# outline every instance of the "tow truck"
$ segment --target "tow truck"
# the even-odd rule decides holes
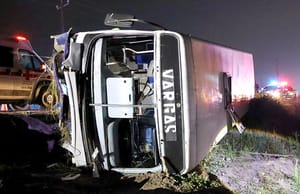
[[[252,54],[213,43],[188,35],[164,29],[157,25],[152,30],[141,30],[125,29],[135,22],[149,23],[129,15],[111,13],[106,16],[105,24],[118,28],[104,30],[73,33],[69,31],[66,36],[65,58],[62,63],[57,65],[63,74],[62,79],[67,87],[63,102],[61,124],[70,128],[71,140],[65,142],[63,146],[73,153],[73,161],[76,166],[89,166],[96,172],[100,170],[111,170],[123,173],[165,172],[185,174],[198,165],[206,156],[213,146],[219,142],[234,125],[241,133],[245,128],[239,119],[246,111],[248,102],[254,95],[254,67]]]

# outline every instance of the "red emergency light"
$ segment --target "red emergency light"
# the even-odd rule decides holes
[[[288,85],[288,82],[286,81],[281,81],[280,83],[280,87],[281,85],[283,87]]]
[[[19,41],[23,41],[27,40],[27,38],[23,36],[19,35],[16,35],[15,38]]]

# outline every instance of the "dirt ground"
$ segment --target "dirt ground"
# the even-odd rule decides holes
[[[171,176],[161,173],[152,174],[124,175],[114,172],[101,172],[99,178],[94,178],[88,169],[66,168],[55,164],[51,165],[44,169],[31,168],[30,166],[0,166],[0,193],[25,193],[64,194],[62,193],[77,194],[124,193],[124,194],[147,193],[218,193],[281,193],[291,194],[299,192],[300,185],[295,185],[295,164],[299,162],[293,157],[279,157],[247,154],[230,160],[225,160],[225,165],[217,170],[214,175],[209,175],[220,181],[223,185],[218,188],[210,189],[200,189],[192,191],[186,191],[182,185],[178,185]]]
[[[196,191],[186,191],[181,185],[176,183],[172,177],[162,173],[153,173],[133,175],[125,175],[114,172],[103,171],[98,178],[94,178],[88,169],[67,168],[57,165],[53,165],[44,169],[34,169],[29,166],[13,166],[2,165],[0,168],[0,193],[22,193],[26,194],[33,193],[56,194],[89,194],[122,193],[126,194],[149,193],[212,193],[210,194],[218,193],[232,193],[230,190],[220,184],[220,187],[211,189],[209,188],[200,188]]]
[[[296,182],[295,177],[295,164],[299,165],[297,158],[293,157],[280,157],[257,155],[245,155],[241,157],[226,161],[224,167],[218,169],[215,175],[219,178],[222,183],[231,190],[237,193],[284,193],[289,194],[296,193],[300,193],[299,181],[297,184]],[[297,174],[299,175],[299,171]]]
[[[218,156],[217,161],[222,162],[223,166],[218,166],[214,173],[207,172],[207,180],[219,183],[219,186],[213,188],[207,187],[189,191],[185,189],[184,185],[176,183],[176,177],[167,175],[163,173],[152,174],[124,175],[114,172],[100,172],[99,178],[93,178],[92,174],[90,169],[82,169],[71,167],[66,161],[66,157],[60,157],[56,160],[48,160],[52,155],[43,154],[48,145],[43,142],[30,139],[30,137],[41,139],[46,137],[35,134],[26,134],[26,126],[23,121],[9,119],[6,117],[0,117],[0,121],[3,125],[1,130],[0,139],[0,149],[1,153],[0,162],[0,193],[20,193],[25,194],[29,193],[60,194],[66,193],[73,194],[85,194],[120,193],[128,194],[143,193],[235,193],[300,193],[300,178],[298,167],[299,162],[296,156],[291,156],[271,155],[259,153],[251,153],[243,154],[233,158],[227,158],[222,155]],[[299,118],[289,114],[282,107],[272,104],[266,105],[266,102],[254,101],[251,105],[252,107],[245,120],[247,127],[254,127],[267,130],[276,128],[278,133],[292,135],[300,126]],[[56,149],[56,154],[67,154],[57,147],[53,147]],[[28,156],[23,154],[29,150],[35,151]],[[24,134],[22,137],[15,139],[16,134]],[[14,160],[5,160],[5,154]],[[47,158],[47,165],[40,165],[44,163]],[[298,106],[292,111],[298,111]],[[21,161],[15,162],[19,159],[26,159]],[[266,119],[262,119],[262,114]]]

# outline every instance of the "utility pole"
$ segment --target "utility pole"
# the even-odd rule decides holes
[[[64,15],[63,11],[64,7],[68,6],[70,1],[71,0],[66,0],[66,2],[63,1],[65,0],[60,0],[60,5],[56,5],[56,9],[59,10],[60,10],[61,24],[61,31],[62,33],[65,32],[64,25]]]

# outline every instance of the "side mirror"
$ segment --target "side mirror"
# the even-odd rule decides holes
[[[104,24],[108,26],[121,27],[127,27],[127,28],[132,26],[134,21],[134,16],[126,14],[122,14],[110,13],[106,15],[104,22]]]

